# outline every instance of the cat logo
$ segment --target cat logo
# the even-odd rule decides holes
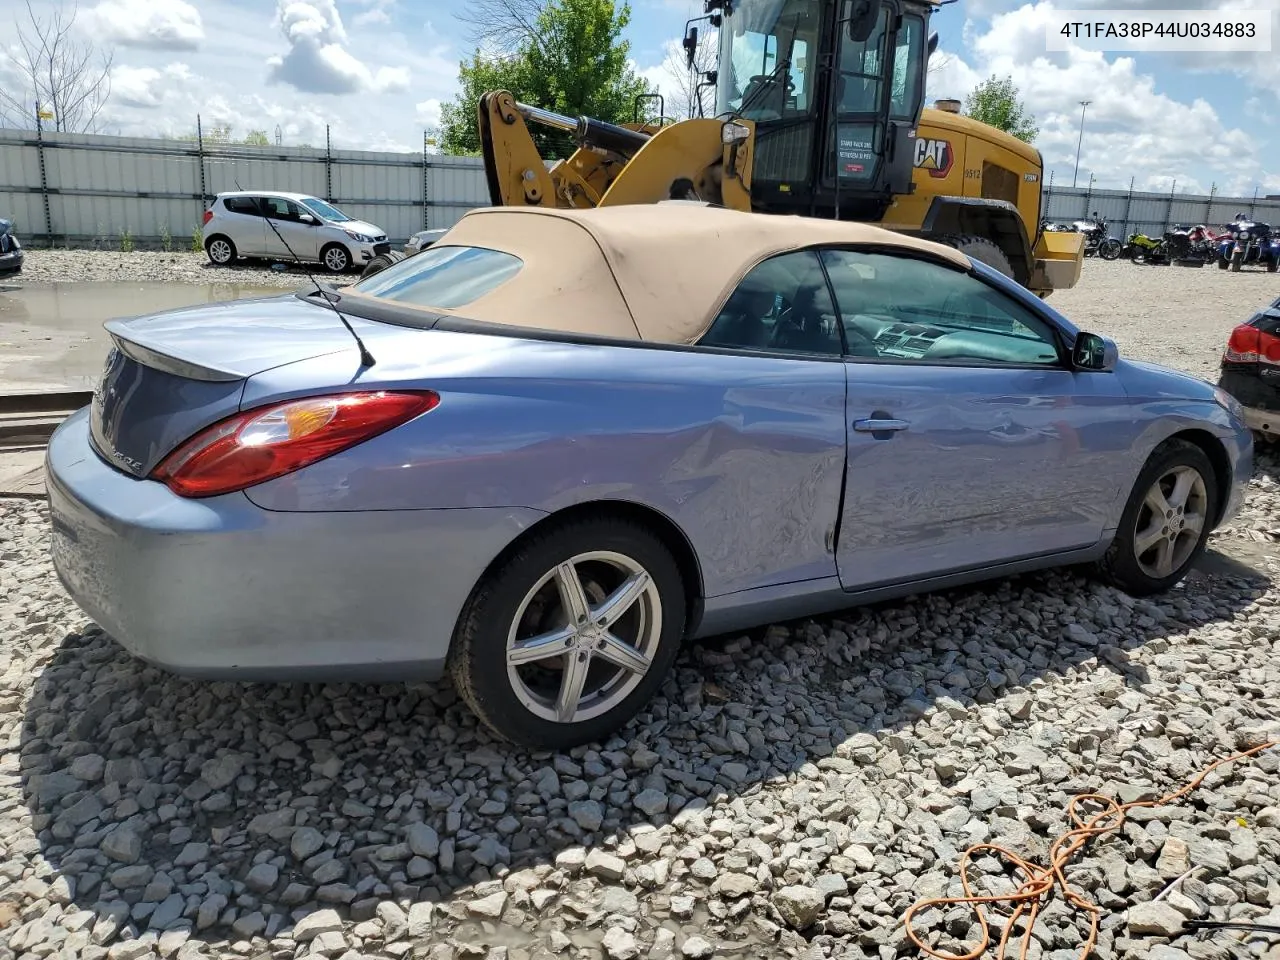
[[[938,178],[945,178],[951,169],[954,161],[954,152],[949,142],[945,140],[925,139],[917,139],[915,147],[914,166],[928,171],[931,177]]]

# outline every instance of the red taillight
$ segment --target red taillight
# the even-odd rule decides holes
[[[207,497],[235,491],[287,474],[376,436],[436,407],[440,397],[432,391],[402,392],[379,391],[311,397],[279,403],[238,414],[209,427],[182,444],[156,467],[150,478],[164,483],[180,497]]]
[[[207,209],[203,215],[202,225],[207,225],[213,217],[213,213],[211,209]]]
[[[1266,332],[1250,324],[1241,324],[1233,329],[1224,352],[1223,361],[1229,363],[1263,363],[1280,365],[1280,336]]]

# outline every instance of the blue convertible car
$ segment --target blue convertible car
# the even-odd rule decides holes
[[[661,684],[682,640],[1035,568],[1092,561],[1103,578],[1136,595],[1164,591],[1184,576],[1212,529],[1237,512],[1251,470],[1252,440],[1235,401],[1209,383],[1118,356],[1113,342],[1077,328],[1026,290],[951,248],[867,226],[669,203],[576,211],[497,208],[472,211],[432,248],[344,289],[321,288],[109,322],[113,345],[92,404],[59,427],[47,451],[53,561],[72,597],[134,655],[185,675],[253,679],[451,678],[476,714],[503,738],[554,749],[608,737],[635,715]]]

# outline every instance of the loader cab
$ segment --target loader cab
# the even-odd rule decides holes
[[[879,221],[894,196],[911,192],[916,126],[922,109],[928,54],[928,3],[905,0],[710,0],[721,16],[717,72],[717,116],[740,116],[757,124],[752,187],[753,206],[762,211]]]

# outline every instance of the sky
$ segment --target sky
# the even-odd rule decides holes
[[[234,136],[259,128],[289,144],[323,145],[327,122],[336,147],[419,151],[424,132],[455,93],[458,64],[475,47],[456,15],[467,0],[79,0],[76,27],[85,38],[114,46],[111,99],[103,115],[106,132],[140,137],[194,133],[197,112],[205,124],[230,124]],[[1012,0],[956,0],[934,14],[931,28],[941,36],[927,90],[928,101],[942,96],[961,98],[991,74],[1012,76],[1041,129],[1036,144],[1055,183],[1071,185],[1081,124],[1080,100],[1092,100],[1085,113],[1078,182],[1104,187],[1151,189],[1227,195],[1280,194],[1280,52],[1238,54],[1046,52],[1045,25],[1055,10],[1115,7],[1101,0],[1023,3]],[[631,0],[632,20],[627,32],[634,68],[664,89],[674,84],[666,62],[688,19],[701,14],[701,0]],[[1257,8],[1271,11],[1276,45],[1280,45],[1280,0],[1124,0],[1125,8]],[[10,19],[23,9],[13,0],[0,5],[0,46],[15,36]],[[30,0],[37,15],[53,9],[60,0]]]

